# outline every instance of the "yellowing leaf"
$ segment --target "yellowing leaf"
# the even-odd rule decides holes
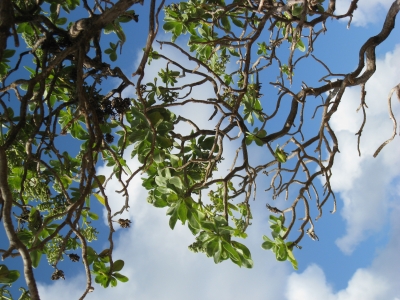
[[[281,163],[285,163],[287,160],[287,153],[282,150],[279,146],[279,144],[276,148],[275,152],[274,153],[275,158]]]
[[[105,206],[105,199],[99,194],[95,193],[94,195],[101,204]]]

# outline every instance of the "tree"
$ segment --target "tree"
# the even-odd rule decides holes
[[[335,195],[330,185],[331,171],[339,146],[329,122],[336,111],[346,88],[359,85],[362,90],[360,108],[364,114],[364,120],[357,134],[359,144],[365,121],[365,84],[375,71],[375,49],[391,34],[400,3],[394,0],[379,34],[368,39],[360,49],[358,67],[350,73],[337,74],[313,54],[317,39],[325,32],[327,19],[351,18],[358,1],[352,1],[346,14],[335,15],[335,0],[245,1],[196,0],[170,4],[150,2],[148,37],[141,62],[133,75],[125,74],[116,64],[127,39],[123,26],[139,20],[131,7],[142,2],[133,0],[106,1],[52,0],[43,1],[3,0],[0,4],[0,68],[1,84],[0,189],[1,215],[10,246],[0,250],[3,259],[19,256],[22,260],[27,287],[20,299],[39,299],[33,268],[38,267],[43,255],[54,268],[53,281],[65,277],[58,264],[67,255],[72,262],[83,261],[87,283],[82,298],[93,289],[93,280],[104,287],[117,285],[117,281],[125,282],[129,279],[121,274],[124,262],[113,257],[113,236],[115,223],[124,228],[130,227],[130,220],[118,218],[129,206],[128,187],[133,178],[144,173],[143,187],[149,191],[147,201],[157,207],[167,207],[171,230],[179,220],[196,236],[190,250],[204,253],[218,263],[228,259],[240,266],[251,268],[253,264],[249,249],[237,239],[247,237],[246,231],[252,220],[250,199],[255,196],[257,175],[272,176],[269,188],[274,199],[284,194],[289,201],[286,208],[275,208],[270,200],[266,204],[270,217],[272,239],[264,235],[263,248],[274,252],[278,261],[289,260],[296,270],[297,264],[293,252],[305,235],[317,241],[313,219],[319,219],[328,200],[333,199],[332,213],[336,211]],[[99,233],[91,221],[99,218],[93,209],[99,202],[106,209],[109,232],[107,249],[95,249],[89,246]],[[318,85],[296,84],[296,67],[317,63],[326,71]],[[176,115],[173,108],[200,105],[214,110],[206,117],[215,127],[211,129],[195,124],[190,113]],[[126,203],[117,213],[111,210],[105,187],[112,178],[121,185],[120,194]],[[0,282],[10,284],[19,277],[19,272],[2,264],[0,271]],[[144,82],[146,66],[156,61],[162,67],[153,82]],[[156,41],[162,8],[165,14],[162,29],[172,34],[172,41]],[[265,161],[252,162],[250,154],[256,145],[266,149]],[[96,167],[103,162],[114,169],[109,179],[96,173]],[[141,163],[139,168],[131,170],[123,156],[128,151]],[[157,50],[157,46],[170,47],[183,58],[178,61]],[[311,111],[320,124],[312,131],[302,129],[311,121],[305,113]],[[198,100],[193,92],[200,87],[213,93],[213,97]],[[222,159],[232,159],[232,168],[224,173],[217,168]],[[391,112],[394,125],[393,135],[376,150],[375,157],[396,134],[396,120]],[[264,101],[262,92],[270,94],[270,88],[278,92],[276,97]],[[235,157],[226,157],[226,147],[237,147]],[[114,33],[113,42],[105,41],[104,33]],[[188,41],[188,48],[179,47],[178,39]],[[182,123],[190,124],[190,134],[182,130]],[[125,96],[129,88],[134,88],[136,96]],[[325,179],[321,193],[318,180],[322,175]],[[110,85],[109,78],[119,81],[116,88]],[[393,92],[400,94],[400,86],[396,86],[390,94],[389,103]],[[1,295],[11,295],[6,287],[2,287]],[[76,19],[84,11],[88,14],[88,18]],[[298,221],[300,206],[306,209]],[[314,199],[316,204],[315,215],[311,203]],[[278,78],[273,83],[265,78]]]

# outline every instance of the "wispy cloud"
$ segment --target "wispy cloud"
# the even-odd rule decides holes
[[[352,25],[359,26],[366,26],[371,23],[382,22],[383,18],[386,14],[387,10],[393,2],[392,0],[369,0],[367,1],[361,1],[358,3],[358,7],[353,16]],[[346,13],[352,0],[338,0],[336,4],[336,14],[342,14]]]

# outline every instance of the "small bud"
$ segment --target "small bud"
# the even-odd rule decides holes
[[[319,241],[319,239],[317,235],[315,234],[314,230],[309,229],[308,228],[306,232],[310,237],[311,239],[315,241]]]
[[[282,213],[282,211],[275,207],[270,206],[268,203],[266,205],[267,209],[273,213]]]

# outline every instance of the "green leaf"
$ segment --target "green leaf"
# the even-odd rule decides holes
[[[177,202],[179,198],[177,194],[170,189],[168,188],[161,187],[157,187],[156,190],[161,192],[163,195],[167,195],[167,199],[166,199],[168,203],[172,203]]]
[[[207,35],[206,31],[203,29],[203,28],[199,27],[197,29],[200,35],[204,37],[208,36]]]
[[[3,59],[11,58],[14,54],[15,54],[16,50],[10,49],[5,49],[3,52]]]
[[[252,113],[249,113],[244,116],[244,117],[248,123],[252,125],[253,127],[254,121],[254,117],[253,119]]]
[[[101,275],[103,274],[96,276],[95,278],[95,282],[101,284],[104,288],[108,287],[109,284],[111,280],[110,280],[109,276],[105,275]]]
[[[94,272],[101,272],[105,273],[107,272],[107,268],[103,262],[98,260],[99,261],[94,262],[93,267]],[[110,249],[104,249],[98,256],[99,258],[108,256],[109,250]]]
[[[116,272],[117,273],[113,273],[113,276],[117,279],[122,282],[127,282],[129,280],[128,277],[125,276],[121,274]]]
[[[99,218],[97,214],[90,211],[89,210],[88,215],[92,220],[98,220]]]
[[[154,127],[155,128],[156,128],[161,124],[164,119],[160,112],[156,111],[157,112],[150,113],[148,116],[151,122]]]
[[[244,27],[244,24],[241,22],[242,21],[234,17],[231,17],[231,19],[233,23],[234,24],[239,27],[242,28]]]
[[[131,17],[125,16],[121,16],[118,18],[118,22],[123,23],[127,23],[133,20],[133,18]]]
[[[193,235],[197,235],[200,231],[200,230],[199,228],[195,228],[190,224],[192,223],[188,223],[188,227],[190,231],[191,231]]]
[[[245,142],[248,147],[252,142],[253,142],[255,137],[251,134],[247,134],[249,135],[246,135]]]
[[[15,270],[8,270],[7,266],[5,265],[0,265],[0,283],[9,284],[16,281],[19,277],[20,275],[19,271]]]
[[[243,266],[250,269],[253,268],[254,264],[253,260],[251,258],[245,259],[247,258],[243,258],[242,260],[242,264],[245,265]]]
[[[114,50],[118,49],[117,48],[117,44],[115,44],[111,42],[110,43],[110,48]]]
[[[17,234],[18,238],[21,240],[24,245],[29,246],[33,235],[32,232],[25,229],[24,230],[18,231]]]
[[[168,180],[169,183],[173,185],[179,189],[182,189],[183,187],[183,186],[182,182],[180,178],[176,176],[172,177]]]
[[[218,216],[220,215],[216,216],[215,215],[214,221],[217,227],[221,227],[228,226],[228,224],[226,220],[223,216]]]
[[[215,138],[215,136],[210,136],[212,137],[208,137],[203,140],[205,141],[202,141],[200,145],[202,149],[207,150],[211,150],[214,144]],[[216,146],[215,148],[217,148]]]
[[[180,23],[174,22],[165,22],[163,26],[163,28],[166,32],[173,31],[177,25],[178,24]]]
[[[117,285],[117,281],[115,277],[111,276],[110,280],[111,286],[112,287],[118,286]]]
[[[209,232],[215,232],[216,230],[215,224],[214,223],[209,221],[204,220],[199,224],[201,224],[201,228],[204,230],[205,230]]]
[[[273,242],[272,240],[267,237],[268,236],[263,235],[263,239],[264,241],[268,241]]]
[[[305,52],[306,48],[302,40],[299,38],[296,44],[296,49],[297,47],[300,51]]]
[[[93,181],[92,185],[92,189],[98,188],[99,187],[98,183],[99,181],[101,185],[103,185],[106,179],[107,178],[103,175],[98,175],[96,176],[97,180],[95,178]]]
[[[107,24],[103,29],[104,34],[109,34],[115,31],[115,26],[111,23],[109,24]]]
[[[43,253],[39,250],[34,250],[30,252],[30,254],[32,262],[32,266],[35,268],[37,268],[39,265],[41,258],[41,257]]]
[[[36,73],[37,72],[33,69],[27,66],[25,66],[23,67],[31,73],[31,75],[35,75]]]
[[[0,275],[7,274],[9,273],[8,267],[5,265],[0,265]]]
[[[8,283],[12,283],[16,281],[20,276],[20,272],[17,270],[10,270],[8,276],[7,275]]]
[[[263,129],[259,131],[258,131],[256,135],[257,137],[262,138],[266,136],[267,134],[267,132]]]
[[[181,202],[178,208],[178,216],[181,221],[182,221],[182,225],[183,224],[186,222],[187,218],[187,210],[188,212],[187,207],[185,201],[181,201]]]
[[[227,250],[232,261],[237,262],[241,262],[240,256],[239,255],[237,251],[227,242],[223,241],[222,244],[224,249]],[[242,263],[238,264],[241,265],[241,264]]]
[[[178,215],[176,207],[174,207],[174,209],[169,221],[169,225],[172,230],[173,230],[176,224],[178,217]]]
[[[173,141],[171,139],[161,136],[157,136],[156,139],[157,142],[159,147],[166,149],[164,148],[168,148],[172,146],[173,145]]]
[[[97,253],[89,246],[87,248],[87,255],[88,265],[91,265],[98,257]]]
[[[269,219],[272,220],[268,222],[272,222],[271,221],[274,223],[277,223],[280,219],[280,217],[277,217],[273,215],[269,215]],[[269,238],[265,236],[263,236],[266,238]]]
[[[165,177],[157,176],[155,178],[155,182],[158,186],[162,187],[166,187],[167,185],[167,179]]]
[[[124,44],[126,40],[126,36],[120,25],[118,25],[116,33],[118,37],[122,43],[123,44]]]
[[[263,146],[264,144],[264,142],[257,137],[255,137],[254,140],[257,146]]]
[[[243,255],[246,259],[250,259],[251,261],[251,254],[248,248],[244,245],[236,241],[232,241],[232,246],[241,251]]]
[[[209,59],[211,55],[212,50],[213,50],[211,46],[205,46],[204,50],[204,54],[205,58]]]
[[[283,151],[279,146],[278,144],[274,153],[275,158],[281,163],[285,163],[287,160],[287,156],[286,152]]]
[[[231,30],[231,26],[228,18],[226,15],[223,15],[221,18],[221,22],[223,27],[226,31],[230,31]]]
[[[219,239],[216,237],[212,237],[208,242],[206,247],[206,251],[208,256],[214,256],[215,252],[218,251],[219,245]]]
[[[221,241],[219,238],[217,246],[217,250],[218,251],[214,252],[213,259],[214,257],[214,261],[217,265],[217,263],[221,262],[221,254],[223,250],[222,248]]]
[[[0,63],[0,75],[4,75],[2,76],[6,75],[7,71],[9,68],[9,66],[3,63]],[[27,85],[22,85],[21,86],[22,89],[22,86],[26,87],[25,91],[26,89],[27,91]]]
[[[111,61],[113,61],[113,62],[117,60],[117,55],[115,51],[113,52],[109,55]]]
[[[303,6],[301,5],[295,5],[294,7],[293,5],[292,14],[292,15],[298,17],[302,14],[303,10]]]
[[[118,260],[114,262],[113,265],[112,271],[114,272],[118,272],[118,271],[122,270],[122,269],[124,266],[124,261],[122,260]]]
[[[169,158],[172,166],[173,167],[175,168],[180,166],[182,165],[181,162],[180,158],[178,156],[171,154],[169,154]]]
[[[266,241],[262,243],[261,247],[266,250],[270,250],[275,244],[274,242],[270,241]]]
[[[63,17],[58,19],[57,18],[56,23],[58,25],[63,25],[67,22],[67,18]]]
[[[278,249],[276,252],[276,257],[278,261],[285,261],[287,259],[288,255],[287,250],[285,246],[286,245],[280,245],[279,244]]]
[[[166,151],[162,150],[156,148],[154,151],[154,153],[153,158],[156,163],[160,163],[164,162],[165,158],[165,152]]]
[[[25,31],[25,25],[26,27],[27,23],[20,23],[17,28],[17,33],[24,33]]]
[[[292,251],[293,250],[287,249],[288,257],[289,259],[294,260],[295,260],[295,258]]]
[[[177,23],[174,29],[174,35],[177,36],[181,35],[183,27],[183,24],[181,23]]]
[[[164,207],[168,205],[167,201],[165,201],[165,200],[161,198],[157,198],[153,203],[153,206],[160,208]]]
[[[87,140],[89,137],[88,133],[86,131],[79,122],[74,122],[70,128],[71,128],[70,130],[71,136],[77,139],[82,140]]]
[[[192,229],[196,230],[196,231],[201,229],[201,227],[197,213],[197,211],[192,209],[189,209],[187,214],[188,218],[189,225],[193,228]],[[193,233],[193,230],[192,231]]]
[[[231,55],[238,57],[240,56],[238,52],[236,52],[234,48],[228,48],[228,52],[229,51]],[[232,77],[231,78],[232,80]]]
[[[50,7],[50,11],[52,14],[56,14],[57,10],[57,3],[53,3],[55,2],[51,3]]]

